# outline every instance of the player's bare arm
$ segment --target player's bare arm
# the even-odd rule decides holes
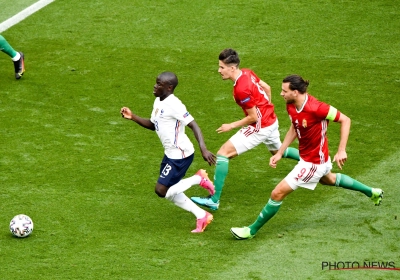
[[[297,134],[292,123],[284,139],[280,148],[277,153],[270,158],[270,162],[269,164],[272,168],[276,168],[277,164],[277,163],[282,157],[284,153],[284,152],[295,139],[296,139],[297,135]]]
[[[252,124],[256,122],[258,118],[257,116],[257,112],[256,107],[252,107],[254,108],[248,109],[246,111],[248,115],[244,118],[238,121],[233,122],[229,124],[222,124],[216,131],[219,133],[226,132],[238,127],[242,127],[247,125]]]
[[[267,95],[270,103],[271,101],[272,103],[272,100],[271,87],[265,82],[261,80],[260,80],[259,84],[263,89]]]
[[[151,119],[145,119],[138,116],[132,113],[130,109],[128,107],[124,107],[122,108],[121,108],[120,112],[123,118],[134,121],[135,122],[141,126],[147,129],[155,131],[155,125],[149,120]]]
[[[342,113],[341,113],[338,121],[336,122],[340,123],[341,127],[340,132],[340,140],[338,150],[334,157],[333,161],[336,162],[339,168],[342,169],[342,167],[346,161],[347,159],[346,147],[349,136],[351,123],[351,119]]]
[[[211,165],[215,165],[216,161],[216,156],[207,149],[201,130],[197,123],[193,120],[187,125],[193,132],[196,139],[198,143],[204,160],[208,162],[210,166]]]

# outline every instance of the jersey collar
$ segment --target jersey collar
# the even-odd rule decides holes
[[[298,111],[296,107],[297,106],[295,106],[297,113],[300,113],[304,108],[304,107],[308,100],[308,94],[306,93],[305,99],[300,109]]]
[[[240,74],[239,74],[234,82],[234,85],[232,86],[235,86],[237,81],[241,76],[242,74],[242,70],[240,70]]]

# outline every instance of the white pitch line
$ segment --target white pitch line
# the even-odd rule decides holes
[[[33,4],[20,12],[12,17],[1,23],[0,24],[0,33],[15,25],[42,8],[55,1],[56,0],[39,0],[39,1]]]

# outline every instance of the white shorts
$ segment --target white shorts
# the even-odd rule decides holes
[[[257,146],[262,143],[266,145],[269,151],[274,150],[279,150],[281,144],[278,121],[277,119],[273,124],[267,127],[262,128],[257,132],[255,132],[255,128],[252,126],[248,126],[244,127],[231,137],[230,140],[235,148],[238,155],[239,155]]]
[[[314,190],[317,184],[322,177],[326,175],[331,171],[332,167],[330,156],[327,162],[323,164],[315,164],[306,162],[301,159],[298,163],[293,169],[285,178],[286,181],[293,190],[295,190],[299,187],[308,188],[306,189]]]

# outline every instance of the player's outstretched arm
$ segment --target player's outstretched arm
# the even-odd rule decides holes
[[[193,132],[196,139],[198,143],[204,160],[208,162],[210,166],[211,165],[214,165],[216,162],[216,156],[207,149],[201,130],[197,123],[193,120],[187,125]]]
[[[141,126],[147,129],[155,131],[155,127],[154,123],[151,122],[150,119],[145,119],[138,116],[132,113],[130,109],[128,107],[124,107],[122,108],[121,108],[120,112],[123,118],[130,120],[131,120],[137,123]]]
[[[277,153],[270,158],[270,162],[269,164],[272,168],[276,168],[277,164],[277,163],[282,157],[284,153],[284,152],[295,139],[296,139],[297,135],[297,134],[292,123],[288,131],[280,148]]]
[[[340,135],[340,140],[338,150],[334,157],[333,161],[337,163],[338,167],[341,169],[345,162],[346,162],[347,158],[346,148],[349,135],[350,131],[351,121],[351,119],[342,113],[340,113],[340,118],[336,121],[341,124]]]
[[[226,132],[238,127],[240,127],[247,126],[247,125],[255,123],[258,119],[257,111],[256,107],[253,107],[249,109],[246,109],[246,111],[248,115],[242,119],[238,121],[233,122],[229,124],[222,124],[216,131],[219,133]]]

